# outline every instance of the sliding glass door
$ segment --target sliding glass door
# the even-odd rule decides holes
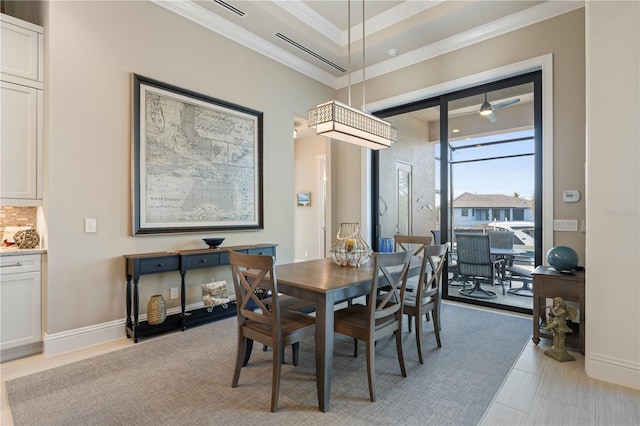
[[[495,283],[487,291],[496,293],[496,297],[489,299],[465,296],[458,290],[470,284],[456,274],[457,233],[474,233],[485,234],[491,231],[512,232],[516,256],[508,259],[510,263],[526,270],[541,262],[542,139],[541,72],[527,74],[466,89],[376,113],[398,128],[399,141],[390,148],[372,153],[374,198],[373,236],[390,238],[395,234],[432,235],[437,242],[449,244],[451,251],[448,267],[448,279],[443,288],[443,298],[523,312],[531,312],[531,292],[513,289],[530,286],[524,278],[504,280],[505,276],[496,276]],[[410,193],[402,192],[405,188],[398,185],[401,177],[409,178]],[[398,175],[400,163],[411,173]]]

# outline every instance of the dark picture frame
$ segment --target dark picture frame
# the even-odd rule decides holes
[[[137,74],[133,74],[133,159],[132,163],[133,235],[263,229],[263,113],[258,111],[154,80]]]

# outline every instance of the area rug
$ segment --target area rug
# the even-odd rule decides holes
[[[238,388],[230,386],[234,367],[236,323],[235,317],[140,342],[134,346],[6,382],[7,394],[15,425],[175,425],[252,424],[429,425],[473,425],[477,424],[531,335],[531,319],[444,303],[442,315],[442,348],[437,348],[431,323],[426,323],[423,337],[424,365],[418,362],[414,333],[404,332],[404,351],[408,377],[401,377],[393,338],[379,341],[376,348],[377,402],[369,401],[364,342],[358,358],[353,358],[352,339],[337,335],[335,341],[330,410],[324,414],[317,409],[314,345],[312,338],[301,343],[299,366],[291,366],[291,347],[286,350],[287,364],[283,366],[278,412],[270,414],[271,376],[271,351],[264,352],[260,344],[255,345],[249,365],[242,370]]]

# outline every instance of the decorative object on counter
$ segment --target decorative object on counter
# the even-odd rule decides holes
[[[575,320],[577,317],[577,310],[573,307],[567,306],[563,298],[559,297],[553,297],[553,305],[548,306],[550,312],[547,318],[547,325],[542,328],[553,333],[553,344],[552,348],[545,351],[546,355],[560,362],[572,361],[576,359],[566,351],[565,346],[565,339],[566,333],[572,333],[573,331],[567,324],[567,320]]]
[[[36,247],[40,244],[40,239],[39,235],[36,230],[31,229],[16,232],[13,238],[17,246],[22,249],[31,249]]]
[[[359,232],[359,223],[342,223],[336,237],[337,239],[330,251],[333,261],[342,266],[349,266],[356,267],[368,261],[372,252],[370,248]]]
[[[236,299],[229,296],[227,284],[224,280],[215,282],[217,281],[211,281],[213,282],[201,284],[203,302],[208,312],[212,312],[214,307],[215,306],[222,305],[225,310],[228,306],[228,303]]]
[[[572,248],[564,246],[557,246],[550,249],[547,253],[547,263],[558,272],[567,273],[573,273],[578,265],[578,255]]]
[[[29,226],[5,226],[3,233],[2,239],[5,246],[11,246],[16,244],[14,237],[17,232],[26,230],[30,230],[32,228]]]
[[[203,238],[203,240],[209,247],[209,249],[217,249],[222,243],[225,239],[226,238]]]
[[[156,325],[161,324],[165,321],[166,317],[166,306],[164,298],[160,295],[152,295],[148,303],[147,316],[147,322],[151,325]]]

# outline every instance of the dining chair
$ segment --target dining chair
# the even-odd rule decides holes
[[[440,304],[441,300],[440,289],[442,278],[442,274],[448,250],[448,246],[444,244],[426,246],[422,254],[423,258],[421,270],[418,280],[408,280],[405,293],[403,313],[409,317],[408,321],[409,331],[411,331],[411,319],[414,318],[415,324],[416,343],[419,361],[423,365],[423,357],[421,344],[422,336],[422,314],[428,321],[430,312],[433,319],[433,324],[437,345],[441,347],[440,331],[441,327],[440,320]]]
[[[460,294],[470,297],[485,299],[492,299],[497,297],[496,293],[492,291],[488,291],[481,288],[481,283],[485,283],[494,284],[495,264],[491,257],[489,236],[485,234],[457,234],[456,238],[457,246],[459,275],[463,281],[471,281],[474,285],[470,288],[464,288],[459,290]]]
[[[312,302],[292,296],[280,294],[278,296],[280,307],[282,309],[301,312],[307,314],[315,312],[315,304]],[[299,360],[299,343],[294,343],[292,346],[292,364],[297,367]],[[265,299],[264,297],[263,302],[268,309],[270,309],[273,302],[270,294]],[[269,345],[263,345],[263,351],[267,351]],[[283,352],[282,359],[283,364],[287,361]],[[245,361],[245,366],[248,361],[248,355]],[[284,352],[284,346],[281,350]]]
[[[279,393],[281,365],[284,347],[298,342],[305,337],[315,334],[315,318],[300,312],[280,308],[276,271],[274,265],[274,257],[269,255],[244,254],[229,250],[228,254],[236,296],[237,314],[237,354],[232,383],[232,387],[237,388],[241,369],[245,364],[245,357],[249,342],[256,341],[273,348],[271,411],[276,412]],[[261,289],[271,292],[271,305],[267,307],[256,290]],[[245,272],[249,269],[253,271],[255,277],[249,279]]]
[[[334,322],[334,332],[354,338],[354,357],[357,357],[357,350],[358,340],[366,341],[367,370],[370,400],[374,402],[376,398],[375,387],[375,341],[387,336],[395,335],[397,353],[402,376],[406,377],[402,346],[402,336],[403,304],[408,271],[413,252],[409,250],[395,253],[374,253],[373,258],[374,266],[370,289],[366,304],[354,303],[350,306],[335,311]],[[380,299],[377,297],[378,289],[387,285],[389,289]]]
[[[455,282],[459,281],[457,262],[453,255],[452,250],[449,249],[447,255],[447,281],[449,281],[449,274],[451,274],[451,280]],[[433,239],[432,241],[434,245],[442,244],[441,230],[432,230]],[[459,286],[459,284],[448,283],[448,285],[455,286]],[[451,247],[451,243],[448,243],[449,248]]]
[[[425,249],[432,242],[432,238],[428,236],[403,235],[397,234],[394,237],[394,252],[413,250],[413,255],[423,257]],[[416,288],[415,281],[424,279],[425,275],[426,262],[426,258],[424,258],[419,277],[408,278],[407,285],[411,288]],[[411,332],[411,321],[407,324]]]

